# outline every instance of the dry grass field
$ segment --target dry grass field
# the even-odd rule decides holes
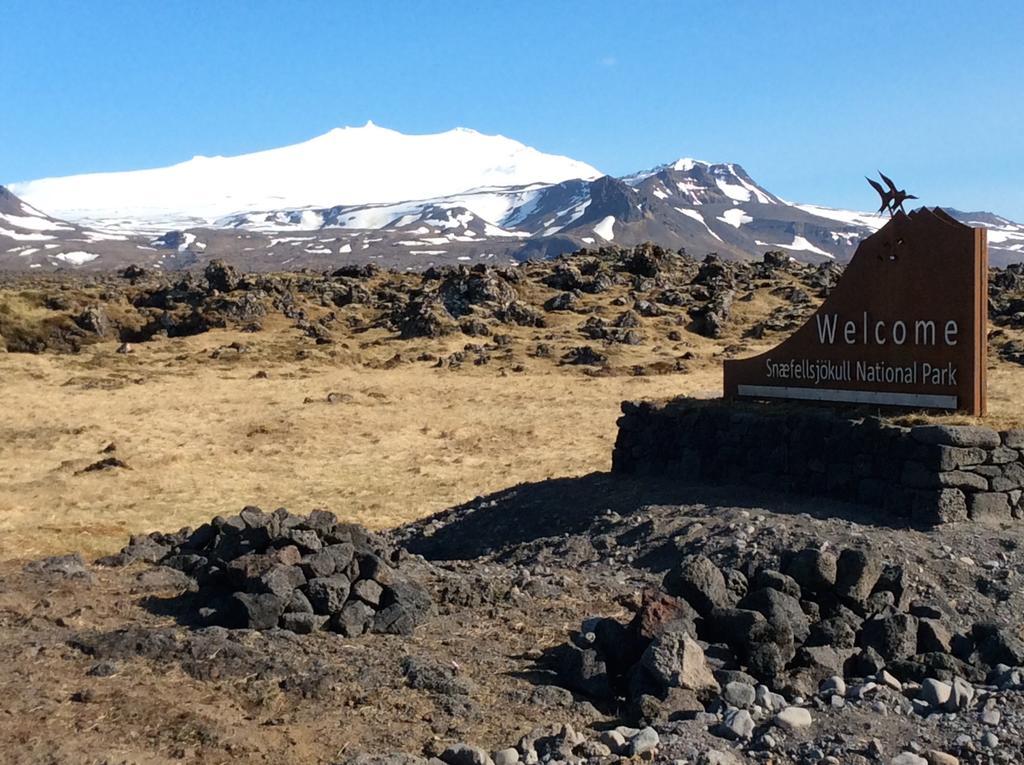
[[[238,338],[231,333],[218,331],[194,337],[147,343],[131,355],[116,355],[114,344],[94,345],[79,355],[0,354],[4,417],[0,423],[0,559],[25,558],[75,549],[94,555],[118,549],[131,533],[198,524],[215,514],[235,512],[246,504],[307,511],[320,506],[375,528],[391,526],[517,483],[608,469],[620,400],[683,394],[714,395],[720,382],[712,370],[654,377],[590,377],[546,366],[504,376],[491,369],[451,372],[422,365],[377,369],[303,361],[285,363],[250,357],[235,363],[196,363],[217,347]],[[108,444],[130,468],[78,473],[104,456]],[[339,394],[335,403],[327,403],[328,393]]]
[[[79,353],[0,353],[0,561],[79,550],[90,556],[117,551],[131,534],[194,525],[250,504],[306,512],[319,506],[374,528],[390,527],[516,484],[609,469],[620,402],[630,399],[720,395],[722,357],[751,355],[774,345],[785,333],[772,330],[753,340],[747,330],[787,304],[777,286],[801,283],[785,272],[772,280],[757,282],[746,300],[734,301],[728,331],[714,341],[683,327],[684,308],[640,321],[641,343],[592,344],[608,355],[607,369],[558,363],[567,350],[587,343],[578,330],[585,315],[615,318],[632,300],[626,283],[599,295],[582,295],[576,312],[548,312],[544,329],[497,324],[495,331],[508,333],[487,364],[434,365],[478,340],[459,333],[404,341],[387,329],[370,327],[366,310],[354,305],[338,310],[339,325],[348,318],[364,326],[322,346],[313,342],[280,314],[267,314],[261,332],[245,333],[232,328],[135,344],[133,354],[119,354],[114,339],[84,346]],[[40,307],[55,291],[74,307],[96,301],[104,288],[86,284],[76,293],[59,286],[4,291],[0,309],[9,336],[35,332],[64,317]],[[1019,422],[1022,370],[993,353],[990,371],[990,424],[1005,426]],[[560,291],[528,281],[516,288],[535,307]],[[106,457],[123,461],[127,467],[89,471],[85,469]],[[540,342],[552,345],[546,359],[534,351]],[[107,300],[108,311],[125,310],[127,303]],[[314,316],[325,311],[309,300],[305,308]],[[225,348],[234,342],[244,346],[244,353]]]

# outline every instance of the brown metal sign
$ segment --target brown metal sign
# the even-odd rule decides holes
[[[939,209],[922,208],[907,214],[898,209],[885,227],[861,242],[838,284],[810,320],[774,349],[752,358],[724,362],[724,392],[726,397],[789,399],[954,410],[980,416],[986,412],[987,274],[988,265],[986,231],[963,225]]]

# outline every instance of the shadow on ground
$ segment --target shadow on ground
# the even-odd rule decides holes
[[[541,539],[585,532],[600,514],[610,510],[626,517],[653,505],[675,505],[704,508],[709,516],[724,508],[754,509],[786,515],[805,514],[818,518],[836,518],[867,525],[898,528],[908,528],[907,518],[887,517],[877,508],[815,497],[805,497],[749,487],[696,485],[658,478],[625,476],[609,473],[592,473],[581,477],[552,479],[520,485],[481,497],[396,530],[396,535],[409,551],[433,560],[468,560]]]

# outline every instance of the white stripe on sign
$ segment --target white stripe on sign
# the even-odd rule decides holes
[[[954,411],[957,407],[957,397],[952,395],[941,395],[852,390],[804,388],[780,386],[748,385],[739,385],[737,389],[740,396],[759,398],[772,398],[851,403],[888,405],[912,407],[950,409]]]

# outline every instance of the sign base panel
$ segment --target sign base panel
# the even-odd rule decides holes
[[[861,404],[871,404],[917,408],[929,408],[955,410],[959,407],[956,395],[942,395],[853,390],[739,384],[737,388],[738,395],[742,397],[773,399],[784,399]]]

